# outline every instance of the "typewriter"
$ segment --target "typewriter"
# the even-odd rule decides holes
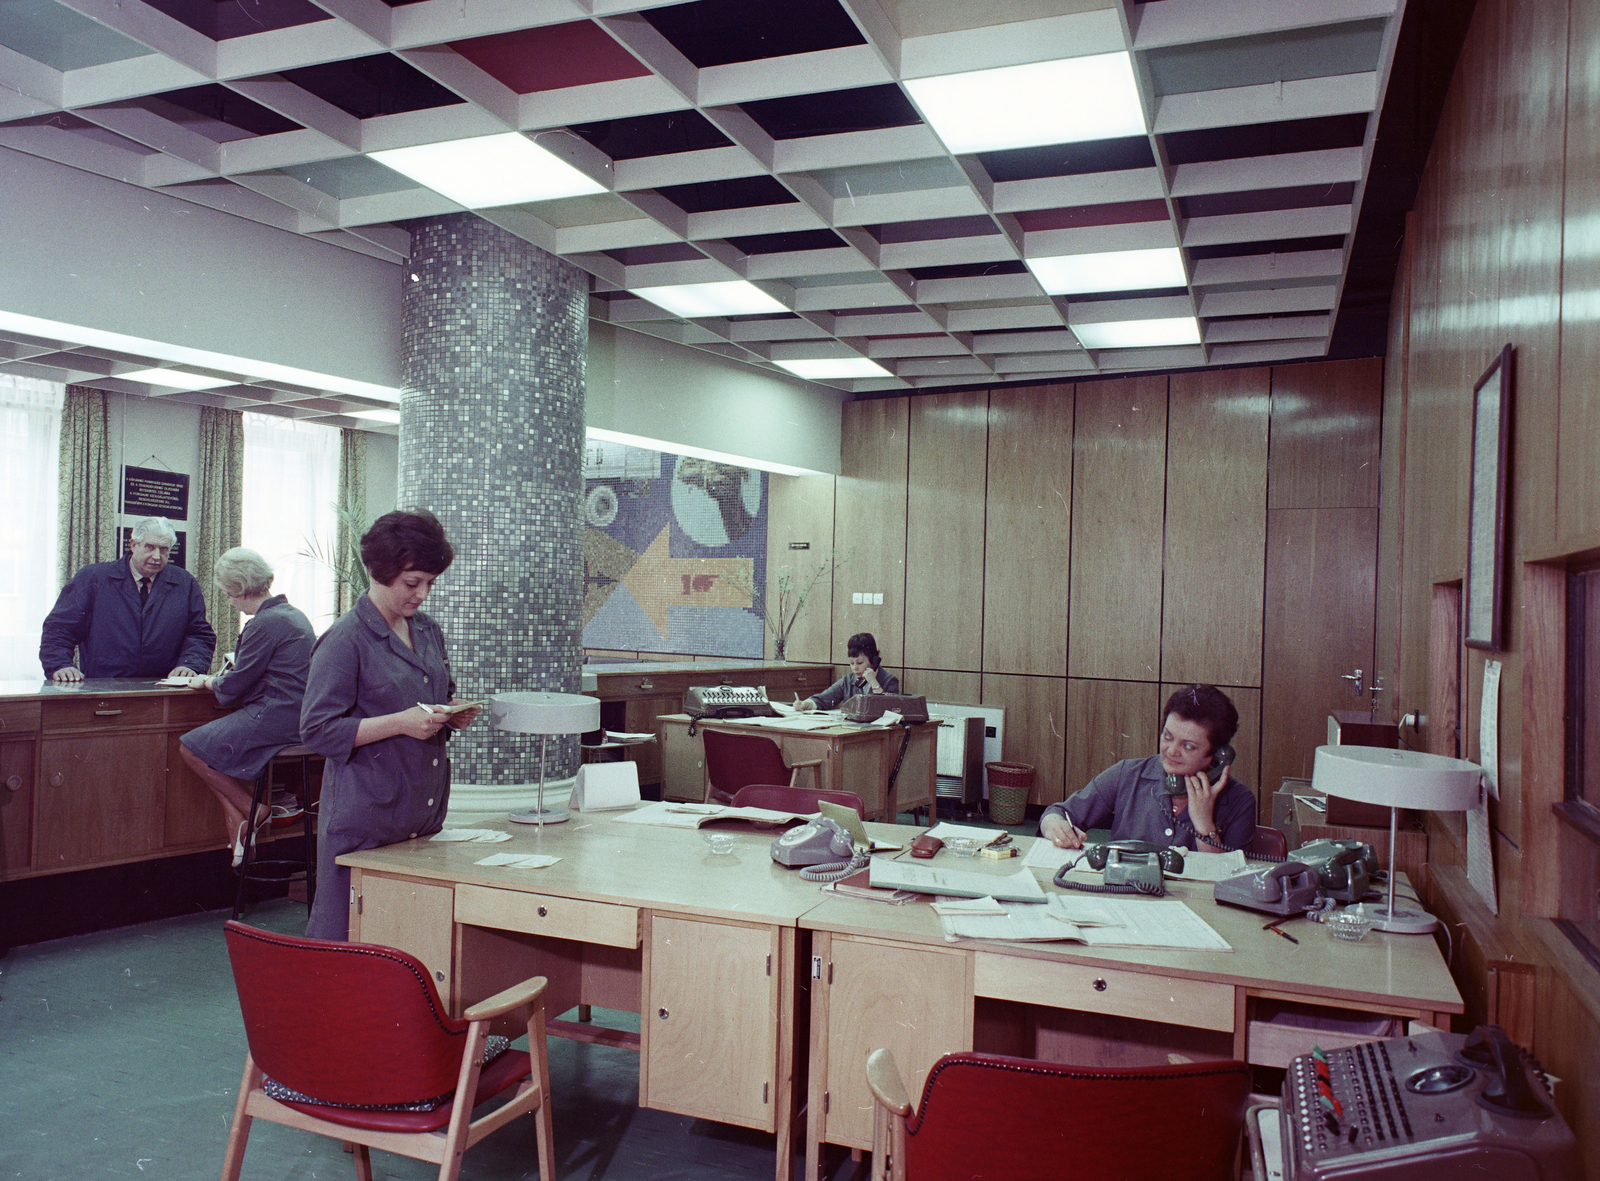
[[[770,703],[765,686],[712,685],[708,686],[694,686],[687,689],[684,699],[684,712],[692,719],[728,719],[778,715]]]

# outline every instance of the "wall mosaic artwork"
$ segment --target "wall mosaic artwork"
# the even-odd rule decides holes
[[[767,525],[767,473],[695,457],[656,452],[590,439],[585,452],[583,645],[587,648],[761,658],[763,651],[763,623],[751,600],[764,584]]]

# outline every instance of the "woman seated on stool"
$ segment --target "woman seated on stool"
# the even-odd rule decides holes
[[[238,639],[234,667],[219,675],[190,677],[191,687],[211,689],[222,706],[240,706],[235,712],[180,736],[182,758],[221,802],[230,832],[234,833],[233,865],[242,863],[245,841],[254,837],[246,817],[252,805],[253,784],[280,749],[299,743],[300,714],[314,636],[307,618],[281,595],[269,594],[275,572],[256,551],[233,547],[216,560],[213,578],[235,609],[251,616]]]
[[[1067,800],[1050,805],[1041,817],[1040,834],[1062,848],[1082,848],[1089,828],[1111,828],[1113,839],[1132,839],[1211,852],[1245,848],[1254,836],[1256,803],[1252,792],[1225,767],[1214,785],[1204,775],[1218,749],[1230,743],[1238,728],[1239,714],[1228,696],[1212,685],[1192,685],[1173,693],[1166,703],[1158,754],[1146,758],[1123,760],[1105,770]],[[1168,775],[1178,776],[1178,794],[1171,794],[1164,784]]]
[[[899,694],[901,685],[896,677],[882,670],[882,660],[872,633],[857,633],[847,640],[847,652],[850,659],[850,672],[823,691],[800,702],[798,708],[803,712],[837,709],[843,701],[860,694]]]

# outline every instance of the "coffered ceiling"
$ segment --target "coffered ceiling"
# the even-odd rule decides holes
[[[612,324],[860,393],[1326,356],[1346,285],[1405,0],[1153,0],[690,0],[0,0],[0,145],[399,263],[408,253],[406,221],[488,201],[456,187],[458,167],[420,184],[405,149],[508,136],[536,145],[574,195],[476,207],[476,214],[584,269],[592,276],[591,315]],[[329,393],[243,375],[219,395],[248,402],[253,388],[299,405]],[[62,357],[74,344],[11,333],[8,356]],[[682,304],[691,296],[748,296],[745,314]],[[358,396],[315,412],[337,415],[364,404]]]

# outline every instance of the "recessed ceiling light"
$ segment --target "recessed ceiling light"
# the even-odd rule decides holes
[[[1085,348],[1094,349],[1133,348],[1178,345],[1199,344],[1201,340],[1197,318],[1193,317],[1170,318],[1078,324],[1071,324],[1071,329]]]
[[[372,152],[369,157],[469,209],[486,208],[606,192],[603,186],[518,132]]]
[[[774,363],[799,377],[818,380],[832,379],[888,377],[893,375],[886,369],[868,358],[833,358],[819,359],[779,360]]]
[[[204,376],[188,372],[157,368],[153,368],[112,375],[121,380],[128,380],[153,385],[196,391],[214,388],[235,383],[227,379]]]
[[[400,421],[399,411],[387,409],[371,409],[367,410],[348,412],[347,417],[397,425]]]
[[[684,319],[719,316],[777,313],[790,311],[782,303],[752,283],[742,280],[640,288],[632,289],[632,293]]]
[[[1148,133],[1129,53],[1117,52],[911,80],[904,83],[921,112],[952,153],[961,154],[1140,135]]]
[[[1130,250],[1025,259],[1025,263],[1048,294],[1075,294],[1114,291],[1132,291],[1186,286],[1187,280],[1180,251],[1176,246],[1151,249]]]

